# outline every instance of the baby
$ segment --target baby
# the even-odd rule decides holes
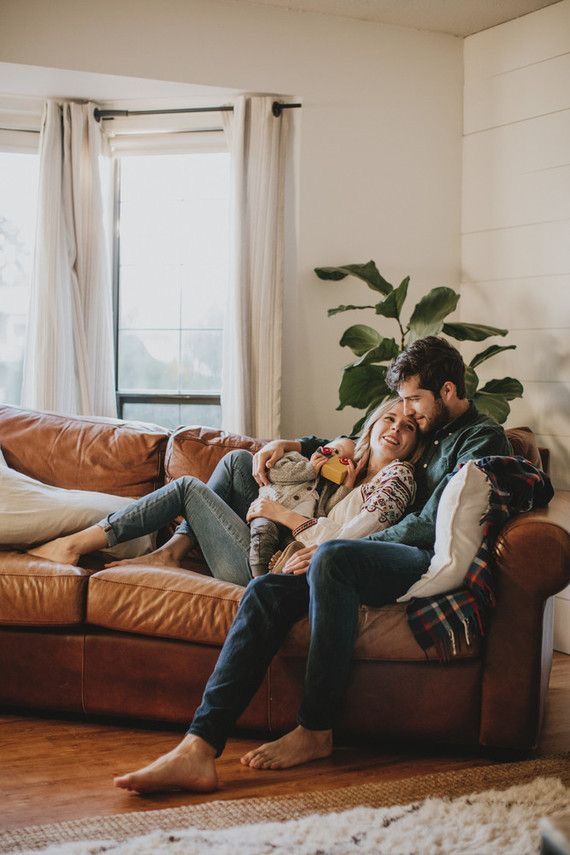
[[[355,443],[347,437],[338,437],[325,446],[320,448],[308,459],[297,452],[287,452],[267,473],[271,484],[260,487],[259,497],[278,502],[288,509],[307,517],[324,516],[350,491],[341,485],[343,464],[334,466],[342,459],[353,460]],[[291,538],[290,531],[283,526],[265,518],[257,518],[251,521],[251,533],[249,562],[253,577],[266,574],[272,555]],[[331,480],[320,477],[320,473],[325,465],[329,467]]]

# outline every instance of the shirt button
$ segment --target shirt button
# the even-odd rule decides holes
[[[294,495],[294,497],[293,497],[295,501],[299,501],[300,497],[298,495]]]
[[[423,466],[424,469],[428,467],[426,466],[429,464],[425,463],[424,462]]]
[[[439,441],[437,440],[436,441],[435,439],[434,444],[436,447],[439,443]]]

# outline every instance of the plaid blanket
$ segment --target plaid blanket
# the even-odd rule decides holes
[[[474,462],[485,473],[491,485],[490,508],[482,519],[483,533],[482,543],[466,575],[463,588],[446,595],[440,595],[432,599],[412,599],[407,607],[408,623],[419,645],[425,650],[436,646],[442,659],[447,660],[456,653],[463,638],[469,646],[472,636],[484,636],[487,610],[495,604],[493,568],[493,548],[499,532],[507,520],[518,513],[549,504],[554,492],[549,477],[522,457],[498,456],[487,456]],[[459,470],[465,464],[458,464],[453,474]]]

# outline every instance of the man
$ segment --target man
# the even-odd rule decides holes
[[[481,415],[465,397],[464,364],[458,350],[441,338],[429,337],[416,341],[392,362],[386,381],[403,399],[406,412],[414,415],[420,431],[427,436],[427,447],[416,467],[417,495],[412,511],[393,526],[359,541],[338,540],[301,550],[289,560],[282,575],[266,575],[250,582],[185,739],[171,752],[137,772],[114,779],[117,786],[141,792],[177,788],[205,791],[217,788],[215,759],[223,750],[228,733],[259,687],[269,664],[295,622],[308,612],[311,630],[303,697],[298,716],[298,726],[285,736],[246,754],[240,762],[254,768],[285,768],[331,755],[334,712],[339,709],[349,674],[357,629],[359,604],[379,606],[394,602],[427,570],[433,553],[437,506],[443,490],[457,463],[489,455],[510,455],[511,448],[502,428],[493,420]],[[267,483],[267,471],[286,451],[295,450],[309,455],[325,441],[315,436],[291,441],[277,440],[266,445],[254,458],[253,480],[245,471],[235,472],[220,489],[224,498],[240,513],[255,492],[255,483]]]

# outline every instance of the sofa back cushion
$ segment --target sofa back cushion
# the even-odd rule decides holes
[[[166,454],[165,465],[165,477],[168,482],[184,475],[192,475],[206,482],[220,459],[229,452],[236,449],[243,448],[255,453],[266,442],[206,427],[183,427],[175,431],[169,441]]]
[[[538,468],[548,472],[548,453],[546,449],[539,449],[537,445],[535,436],[531,428],[524,426],[507,429],[506,432],[507,436],[513,448],[515,455],[524,457],[531,463]]]
[[[164,483],[164,457],[170,432],[166,429],[138,423],[87,417],[70,417],[0,405],[0,445],[9,467],[47,484],[70,489],[85,489],[127,497],[137,498],[150,492]]]

